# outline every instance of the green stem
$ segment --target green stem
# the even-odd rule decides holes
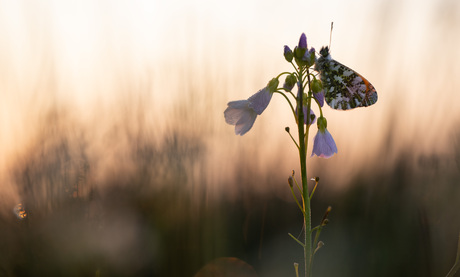
[[[305,245],[290,233],[288,233],[289,237],[290,235],[291,237],[292,238],[303,247],[305,247]]]
[[[316,232],[313,244],[315,246],[317,246],[319,239],[320,234],[322,230],[322,226],[323,227],[321,224],[319,227],[318,225],[315,229]]]
[[[310,75],[308,67],[307,69],[307,75],[308,85],[309,91],[308,89],[307,108],[307,112],[308,118],[306,127],[305,140],[305,156],[306,154],[308,149],[308,145],[309,131],[311,118],[310,117],[311,102],[312,96],[310,80]],[[310,252],[309,263],[309,265],[310,263],[308,276],[312,276],[313,254],[312,250],[313,251],[311,243],[312,232],[311,227],[311,214],[310,201],[311,197],[309,197],[308,189],[308,185],[306,184],[305,183],[306,191],[307,191],[305,195],[306,195],[308,199],[309,227],[308,226],[309,234]],[[306,180],[305,180],[307,183],[307,177],[306,175]]]
[[[302,213],[304,213],[304,211],[297,198],[294,192],[293,187],[290,186],[291,192],[294,198],[294,199]]]
[[[304,122],[304,116],[307,116],[307,120],[309,120],[310,106],[309,104],[307,110],[307,115],[304,115],[303,110],[303,102],[304,94],[303,82],[300,82],[299,93],[297,101],[298,121],[299,148],[300,148],[299,152],[300,160],[301,172],[302,188],[304,207],[305,211],[304,215],[305,245],[304,249],[305,267],[305,277],[311,277],[311,257],[312,253],[311,236],[311,220],[310,199],[308,191],[307,177],[306,154],[307,149],[306,144],[306,137],[308,140],[308,126],[307,129],[307,136],[305,135]],[[300,73],[299,79],[302,80],[302,74]]]
[[[291,102],[287,96],[283,93],[279,91],[275,91],[274,93],[278,93],[282,95],[288,103],[295,118],[295,115],[296,117],[295,112],[294,107],[293,107]]]

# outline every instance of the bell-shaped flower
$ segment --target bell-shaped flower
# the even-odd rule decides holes
[[[323,158],[329,158],[338,152],[337,147],[334,140],[331,135],[327,129],[327,120],[323,117],[319,117],[317,122],[318,130],[317,134],[315,135],[312,153],[311,156],[316,155]]]
[[[255,121],[257,114],[253,109],[249,107],[250,103],[248,100],[239,100],[237,101],[232,101],[228,103],[228,107],[224,112],[225,119],[227,123],[231,125],[235,125],[235,135],[243,135],[251,129]]]
[[[267,87],[263,88],[246,100],[242,100],[234,101],[229,102],[227,108],[224,112],[224,116],[227,123],[231,125],[235,125],[235,134],[241,136],[248,132],[252,127],[254,123],[257,116],[261,114],[267,107],[272,97],[273,93],[276,90],[277,82],[275,86],[272,80]]]

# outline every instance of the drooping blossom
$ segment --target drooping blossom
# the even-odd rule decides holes
[[[317,134],[315,135],[312,153],[311,156],[316,155],[323,158],[329,158],[338,152],[337,147],[334,140],[332,136],[327,129],[327,120],[323,117],[319,117],[317,122],[318,130]]]
[[[225,119],[227,123],[231,125],[235,125],[235,135],[243,135],[251,129],[255,121],[257,114],[253,109],[249,107],[250,102],[247,100],[239,100],[237,101],[232,101],[228,103],[228,107],[224,112]]]
[[[224,112],[224,116],[227,123],[231,125],[235,125],[235,134],[241,136],[248,132],[252,127],[256,119],[257,115],[260,115],[267,107],[278,84],[274,85],[272,80],[267,87],[260,90],[255,94],[250,97],[246,100],[242,100],[234,101],[229,102],[227,108]]]

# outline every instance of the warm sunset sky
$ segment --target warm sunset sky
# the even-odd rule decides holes
[[[447,152],[460,118],[460,80],[460,54],[458,50],[460,29],[460,3],[454,0],[306,1],[239,0],[226,1],[4,1],[0,2],[0,154],[0,168],[6,169],[10,161],[33,137],[38,118],[52,105],[68,110],[72,117],[86,124],[102,114],[107,121],[115,107],[128,98],[143,97],[150,100],[143,103],[150,120],[160,128],[176,124],[179,119],[168,116],[193,94],[193,101],[187,105],[209,146],[211,160],[226,154],[220,143],[228,143],[225,149],[250,145],[279,149],[280,144],[292,146],[283,130],[285,126],[294,126],[282,97],[275,97],[270,107],[257,120],[252,131],[243,137],[234,136],[232,127],[225,124],[223,114],[227,101],[247,98],[265,85],[267,81],[282,71],[292,70],[282,57],[283,45],[295,46],[301,33],[306,32],[309,45],[319,48],[329,44],[330,22],[335,22],[332,37],[332,57],[362,74],[374,85],[380,97],[376,105],[351,112],[340,112],[325,108],[329,129],[336,139],[339,151],[332,163],[347,163],[359,159],[365,162],[374,159],[376,151],[391,137],[394,143],[389,153],[415,145],[420,153]],[[205,119],[209,122],[203,126],[198,123]],[[295,154],[293,150],[286,150],[288,155]],[[278,156],[277,151],[267,155]]]

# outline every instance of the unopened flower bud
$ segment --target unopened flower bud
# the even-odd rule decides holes
[[[305,49],[303,48],[295,47],[293,52],[294,54],[295,61],[297,65],[301,67],[306,65],[306,63],[303,59],[304,56],[307,50],[305,47]]]
[[[294,87],[297,82],[297,79],[295,75],[293,74],[291,74],[286,77],[285,82],[283,85],[283,88],[287,91],[291,91],[293,87]]]
[[[327,125],[327,121],[325,117],[322,116],[317,119],[317,125],[318,129],[324,132],[325,129],[326,131]]]
[[[331,205],[330,207],[329,205],[322,219],[321,224],[323,226],[327,225],[329,222],[329,220],[327,218],[329,214],[332,209]]]
[[[307,49],[307,39],[305,33],[302,33],[300,38],[299,41],[298,48],[301,49]]]
[[[304,56],[307,52],[307,39],[305,34],[303,32],[300,38],[298,46],[294,48],[294,54],[295,60],[298,66],[305,66],[306,64],[305,59],[304,61]]]
[[[311,88],[313,92],[313,93],[317,93],[321,92],[323,88],[322,83],[320,80],[316,79],[315,79],[311,81]]]
[[[268,88],[271,93],[275,92],[278,88],[279,80],[277,78],[273,78],[272,81],[271,79],[267,85]]]
[[[288,178],[288,183],[290,187],[293,187],[294,183],[293,178],[294,177],[290,176]]]
[[[315,62],[315,49],[312,47],[311,49],[305,52],[303,57],[302,58],[302,59],[306,64],[308,67],[312,66]]]
[[[284,47],[284,56],[285,58],[288,62],[292,62],[292,60],[294,56],[294,55],[291,49],[286,45]]]
[[[315,250],[314,251],[315,254],[320,248],[324,246],[324,242],[320,241],[319,241]]]
[[[321,90],[321,91],[317,93],[313,93],[314,98],[316,99],[321,107],[323,107],[324,103],[324,90]]]

